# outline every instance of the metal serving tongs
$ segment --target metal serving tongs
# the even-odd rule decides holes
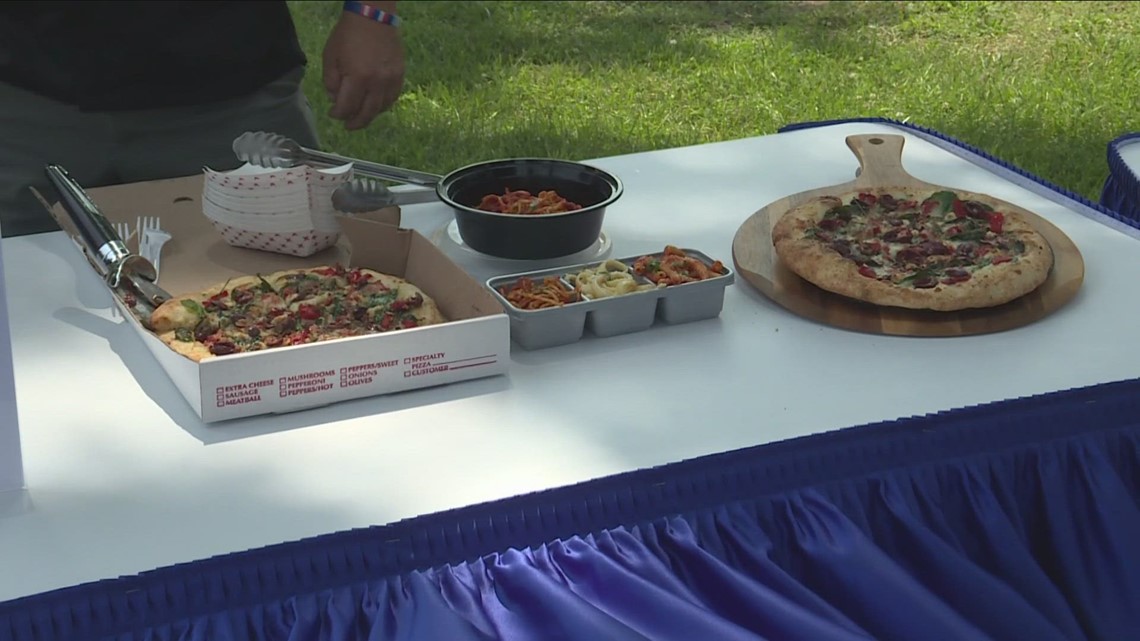
[[[150,317],[155,308],[171,298],[170,294],[155,284],[157,273],[151,261],[129,251],[110,223],[86,193],[60,165],[50,164],[45,167],[46,175],[59,194],[60,203],[77,235],[73,236],[94,268],[126,305],[131,312],[145,327],[150,328]],[[48,206],[49,213],[55,218],[54,209]],[[56,220],[62,228],[67,229],[62,221]]]
[[[407,205],[438,201],[435,188],[442,176],[337,155],[306,148],[291,139],[279,134],[264,132],[245,132],[233,141],[232,148],[238,159],[256,166],[272,168],[288,168],[305,165],[321,168],[328,168],[351,164],[356,178],[335,190],[332,196],[333,208],[345,213],[360,213],[394,205]],[[386,180],[431,188],[392,191],[375,180]]]

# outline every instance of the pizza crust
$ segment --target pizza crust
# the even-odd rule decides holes
[[[207,359],[216,357],[209,350],[207,346],[198,342],[185,342],[177,340],[173,331],[169,331],[158,335],[159,339],[170,348],[181,355],[186,357],[195,362],[200,362]]]
[[[1046,239],[1030,225],[1027,219],[1004,203],[983,194],[952,190],[960,199],[982,202],[1000,210],[1005,216],[1003,230],[1024,243],[1026,249],[1017,261],[982,267],[972,272],[970,280],[950,285],[941,283],[927,290],[897,285],[861,275],[857,264],[811,238],[805,236],[806,230],[816,225],[831,207],[844,203],[864,192],[902,194],[914,199],[923,197],[927,192],[918,193],[907,187],[886,186],[872,189],[865,188],[835,195],[816,198],[790,209],[775,224],[772,231],[772,241],[780,260],[794,273],[822,289],[875,305],[941,311],[994,307],[1016,299],[1036,289],[1047,279],[1054,263],[1053,252]]]
[[[185,307],[184,302],[190,300],[196,301],[201,300],[196,296],[181,296],[167,300],[153,311],[151,317],[151,324],[155,332],[161,335],[167,333],[173,334],[173,330],[180,328],[193,328],[198,321],[198,316]]]

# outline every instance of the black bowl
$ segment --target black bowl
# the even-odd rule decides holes
[[[598,168],[571,161],[536,158],[520,158],[483,162],[458,169],[440,180],[436,188],[439,199],[454,210],[459,234],[465,244],[475,251],[502,258],[535,260],[561,257],[584,251],[599,239],[606,208],[623,194],[623,185],[617,177]],[[581,205],[581,209],[565,213],[533,215],[501,214],[475,208],[487,194],[503,194],[506,189],[528,191],[534,194],[546,190],[553,190],[568,200]]]

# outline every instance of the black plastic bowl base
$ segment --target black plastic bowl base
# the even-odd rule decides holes
[[[480,163],[459,169],[444,177],[436,186],[440,199],[454,210],[458,232],[464,243],[475,251],[501,258],[531,260],[551,259],[578,253],[596,243],[601,233],[606,208],[623,194],[623,185],[617,177],[598,168],[571,161],[535,158],[520,158]],[[499,214],[475,209],[483,197],[490,194],[503,194],[507,189],[528,191],[534,194],[551,189],[563,197],[582,206],[579,210],[556,214],[533,215]]]

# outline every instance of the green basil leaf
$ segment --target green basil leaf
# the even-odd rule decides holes
[[[950,211],[957,196],[954,192],[943,190],[930,195],[926,200],[935,200],[940,204],[937,208],[931,211],[931,216],[941,216]]]
[[[922,269],[901,280],[899,284],[905,284],[928,277],[936,277],[938,272],[934,269]]]
[[[260,274],[256,274],[259,281],[259,289],[264,293],[276,293],[276,291],[271,284],[266,281]]]
[[[975,241],[984,239],[987,232],[982,229],[978,229],[974,230],[970,230],[961,232],[950,236],[948,240],[961,241]]]
[[[201,304],[194,300],[188,299],[184,299],[180,302],[186,309],[193,313],[198,317],[201,318],[206,316],[207,312]]]
[[[390,290],[382,293],[371,295],[363,305],[367,308],[386,307],[390,305],[396,300],[398,292],[394,290]]]

